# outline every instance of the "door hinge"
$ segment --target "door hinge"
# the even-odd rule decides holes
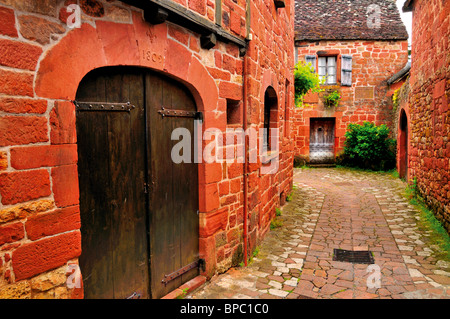
[[[196,261],[173,272],[169,274],[164,275],[164,277],[161,281],[162,284],[166,285],[171,281],[181,276],[191,270],[197,268],[201,271],[205,271],[205,266],[206,264],[204,259],[200,259]]]
[[[141,294],[140,294],[136,292],[132,292],[134,293],[125,299],[139,299],[141,298]]]
[[[75,105],[76,109],[76,111],[104,111],[125,112],[129,112],[134,109],[137,108],[129,102],[121,103],[99,102],[88,102],[72,101]]]
[[[203,120],[203,114],[202,112],[192,111],[169,109],[168,109],[164,107],[161,107],[161,109],[157,111],[162,117],[162,118],[167,117],[180,117],[193,118],[199,120]]]

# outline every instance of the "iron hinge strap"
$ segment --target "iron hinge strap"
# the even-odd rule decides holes
[[[130,112],[131,110],[137,108],[129,102],[123,103],[100,102],[85,102],[73,101],[75,105],[77,111],[103,111],[126,112]]]
[[[181,110],[169,109],[162,107],[161,109],[157,111],[163,118],[166,117],[181,117],[198,119],[202,120],[203,116],[202,112],[192,111]]]
[[[179,269],[169,274],[165,275],[161,282],[165,285],[166,285],[171,281],[181,276],[191,270],[197,267],[204,272],[205,268],[205,261],[204,259],[200,259]]]

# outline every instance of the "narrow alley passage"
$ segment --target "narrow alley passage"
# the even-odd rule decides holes
[[[235,298],[239,299],[278,298],[294,299],[323,298],[363,299],[368,298],[450,298],[450,264],[443,256],[441,248],[430,241],[431,231],[420,227],[419,211],[402,196],[407,184],[386,173],[375,173],[337,168],[317,168],[313,169],[296,169],[294,175],[294,192],[292,200],[283,207],[282,214],[277,219],[281,221],[281,226],[272,230],[258,247],[259,251],[247,268],[235,268],[214,278],[185,298],[203,299]],[[371,252],[373,263],[354,263],[346,261],[336,261],[336,249]]]

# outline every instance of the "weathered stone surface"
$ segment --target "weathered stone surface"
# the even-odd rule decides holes
[[[126,23],[130,23],[131,21],[131,14],[129,10],[118,6],[112,5],[107,7],[106,6],[106,10],[105,17],[110,19],[115,22]]]
[[[24,244],[15,250],[12,256],[12,266],[17,280],[29,278],[49,270],[62,266],[69,260],[78,257],[81,252],[81,236],[79,231],[74,231],[55,236],[45,238],[37,241]]]
[[[47,100],[39,100],[24,98],[11,98],[5,97],[7,98],[0,98],[0,111],[8,113],[31,113],[42,114],[46,112],[47,108]]]
[[[18,37],[18,35],[17,30],[15,24],[15,15],[13,10],[9,8],[1,7],[0,8],[0,34],[9,36],[14,37]]]
[[[7,153],[5,152],[0,152],[0,171],[1,171],[5,170],[8,166],[8,162]]]
[[[88,15],[92,17],[103,17],[105,13],[104,5],[100,2],[96,0],[80,0],[80,6],[83,12]]]
[[[33,97],[33,91],[33,81],[34,77],[32,74],[7,70],[0,70],[0,92],[8,95],[27,96]]]
[[[20,32],[23,37],[31,41],[34,41],[42,45],[50,43],[51,35],[56,34],[63,34],[66,30],[62,24],[51,21],[47,19],[30,15],[23,15],[19,16]]]
[[[24,202],[43,197],[47,197],[51,194],[49,174],[47,170],[36,170],[32,171],[20,171],[8,173],[2,173],[0,176],[0,193],[2,197],[1,202],[6,205],[14,204]]]
[[[31,297],[31,288],[30,284],[26,281],[22,281],[6,286],[0,287],[0,299],[30,299]]]
[[[21,11],[28,12],[37,13],[50,16],[56,16],[57,12],[56,11],[57,5],[58,7],[59,0],[41,0],[37,1],[17,0],[0,0],[0,3],[11,6],[16,9]]]
[[[30,287],[34,290],[42,291],[46,291],[61,285],[65,284],[67,279],[66,275],[66,271],[67,267],[63,266],[61,267],[46,273],[40,275],[35,277],[30,280]]]
[[[28,216],[36,214],[40,212],[44,212],[53,209],[55,206],[53,200],[41,200],[35,201],[30,203],[22,204],[0,210],[0,223],[4,223],[12,221],[18,219],[22,219]]]

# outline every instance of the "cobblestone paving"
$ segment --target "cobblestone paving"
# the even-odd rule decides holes
[[[450,263],[438,258],[440,252],[438,246],[430,244],[430,232],[418,226],[419,212],[401,195],[407,184],[387,174],[380,174],[344,169],[317,168],[313,169],[296,169],[294,176],[295,189],[293,199],[283,207],[281,216],[282,226],[271,231],[261,243],[259,253],[247,267],[235,268],[213,278],[186,298],[206,298],[210,299],[229,298],[243,299],[272,298],[301,299],[310,298],[341,298],[345,299],[382,298],[404,299],[409,298],[450,298]],[[375,265],[350,263],[332,260],[334,248],[338,249],[372,251]]]

